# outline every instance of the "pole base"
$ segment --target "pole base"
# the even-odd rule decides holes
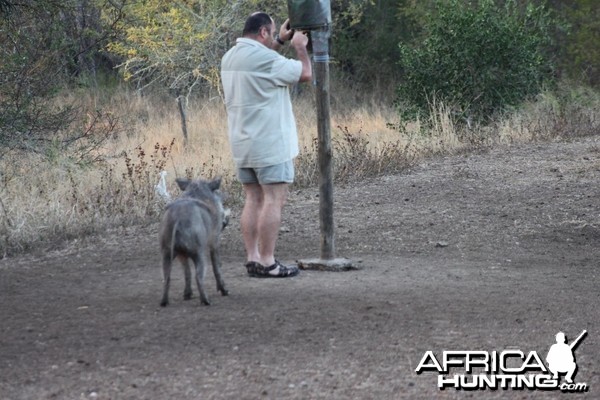
[[[348,259],[342,258],[337,258],[333,259],[315,259],[297,260],[298,268],[304,270],[331,271],[335,272],[356,270],[361,269],[357,266],[353,265],[352,261]]]

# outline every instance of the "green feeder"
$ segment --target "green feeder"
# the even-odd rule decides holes
[[[288,10],[288,15],[290,19],[290,28],[298,30],[311,30],[328,27],[332,23],[330,1],[328,0],[287,0]]]

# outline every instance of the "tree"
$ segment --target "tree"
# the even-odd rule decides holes
[[[8,149],[18,149],[39,152],[43,151],[44,143],[53,138],[63,125],[72,122],[72,110],[68,108],[51,109],[47,101],[55,88],[56,77],[61,68],[62,63],[57,54],[58,46],[56,33],[57,25],[55,10],[51,8],[43,9],[34,4],[12,3],[4,1],[1,8],[5,17],[0,22],[0,40],[3,44],[0,48],[0,119],[0,145],[4,151]]]
[[[185,105],[190,94],[197,89],[220,92],[220,59],[232,43],[233,26],[245,20],[245,13],[254,2],[230,2],[226,0],[183,0],[177,1],[163,0],[123,1],[122,9],[126,17],[117,25],[122,33],[121,37],[108,45],[108,51],[121,57],[123,61],[119,67],[125,79],[135,82],[139,90],[152,86],[166,88],[177,97],[184,137],[187,141],[187,134]],[[110,14],[105,14],[106,21],[110,21]]]
[[[544,84],[552,80],[553,69],[551,60],[547,59],[543,50],[550,42],[549,26],[552,22],[550,14],[541,6],[528,5],[522,12],[514,0],[507,0],[503,6],[496,5],[493,0],[480,0],[472,2],[450,0],[436,2],[436,8],[425,15],[424,40],[413,46],[400,44],[400,65],[403,71],[403,79],[398,90],[398,102],[405,115],[412,118],[428,115],[431,101],[441,102],[452,109],[457,121],[484,121],[503,109],[519,105],[525,99],[538,93]]]
[[[83,50],[78,42],[78,36],[71,35],[68,22],[81,4],[74,1],[59,1],[47,0],[41,1],[23,0],[16,2],[1,0],[0,7],[3,16],[0,20],[0,74],[0,158],[4,152],[16,150],[46,154],[52,149],[62,150],[77,143],[83,143],[81,139],[92,140],[99,121],[95,115],[89,119],[83,118],[76,104],[57,105],[54,100],[60,88],[67,84],[77,72],[76,64],[83,53],[92,49],[92,45]]]

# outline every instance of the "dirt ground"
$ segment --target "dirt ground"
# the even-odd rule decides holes
[[[170,306],[160,308],[161,284],[156,225],[122,231],[69,243],[65,248],[0,260],[0,399],[375,399],[492,398],[600,398],[600,136],[573,141],[518,146],[477,154],[451,156],[430,160],[404,173],[337,188],[335,208],[337,255],[351,259],[361,270],[346,272],[303,271],[298,277],[285,280],[263,280],[246,277],[239,227],[239,210],[234,210],[232,224],[225,230],[222,249],[224,278],[231,294],[224,298],[217,293],[212,274],[207,273],[212,306],[201,306],[196,291],[191,301],[182,300],[183,274],[180,268],[174,269]],[[441,356],[443,350],[536,351],[543,360],[559,331],[564,331],[569,342],[585,329],[589,333],[574,351],[578,368],[575,380],[588,385],[588,392],[570,395],[559,391],[518,390],[472,391],[437,388],[437,372],[414,373],[426,350]],[[316,189],[294,192],[286,208],[278,248],[278,257],[286,262],[319,256],[318,198]]]

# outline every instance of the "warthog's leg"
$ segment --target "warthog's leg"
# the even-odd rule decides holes
[[[222,277],[220,268],[221,266],[219,251],[220,250],[211,248],[210,254],[211,258],[211,261],[215,278],[217,283],[217,290],[220,291],[223,296],[227,296],[228,292],[226,288]]]
[[[196,280],[198,288],[200,295],[201,302],[206,305],[210,305],[210,302],[206,294],[204,286],[205,270],[205,261],[203,256],[204,252],[202,248],[197,254],[193,256],[193,261],[195,265],[196,269]]]
[[[172,258],[170,254],[163,254],[162,266],[163,272],[163,297],[160,304],[163,308],[168,304],[168,295],[170,283],[170,278],[172,263]]]
[[[188,300],[192,298],[191,279],[191,270],[189,262],[189,259],[186,257],[180,257],[180,262],[181,260],[184,272],[185,282],[185,287],[183,296],[184,300]]]

